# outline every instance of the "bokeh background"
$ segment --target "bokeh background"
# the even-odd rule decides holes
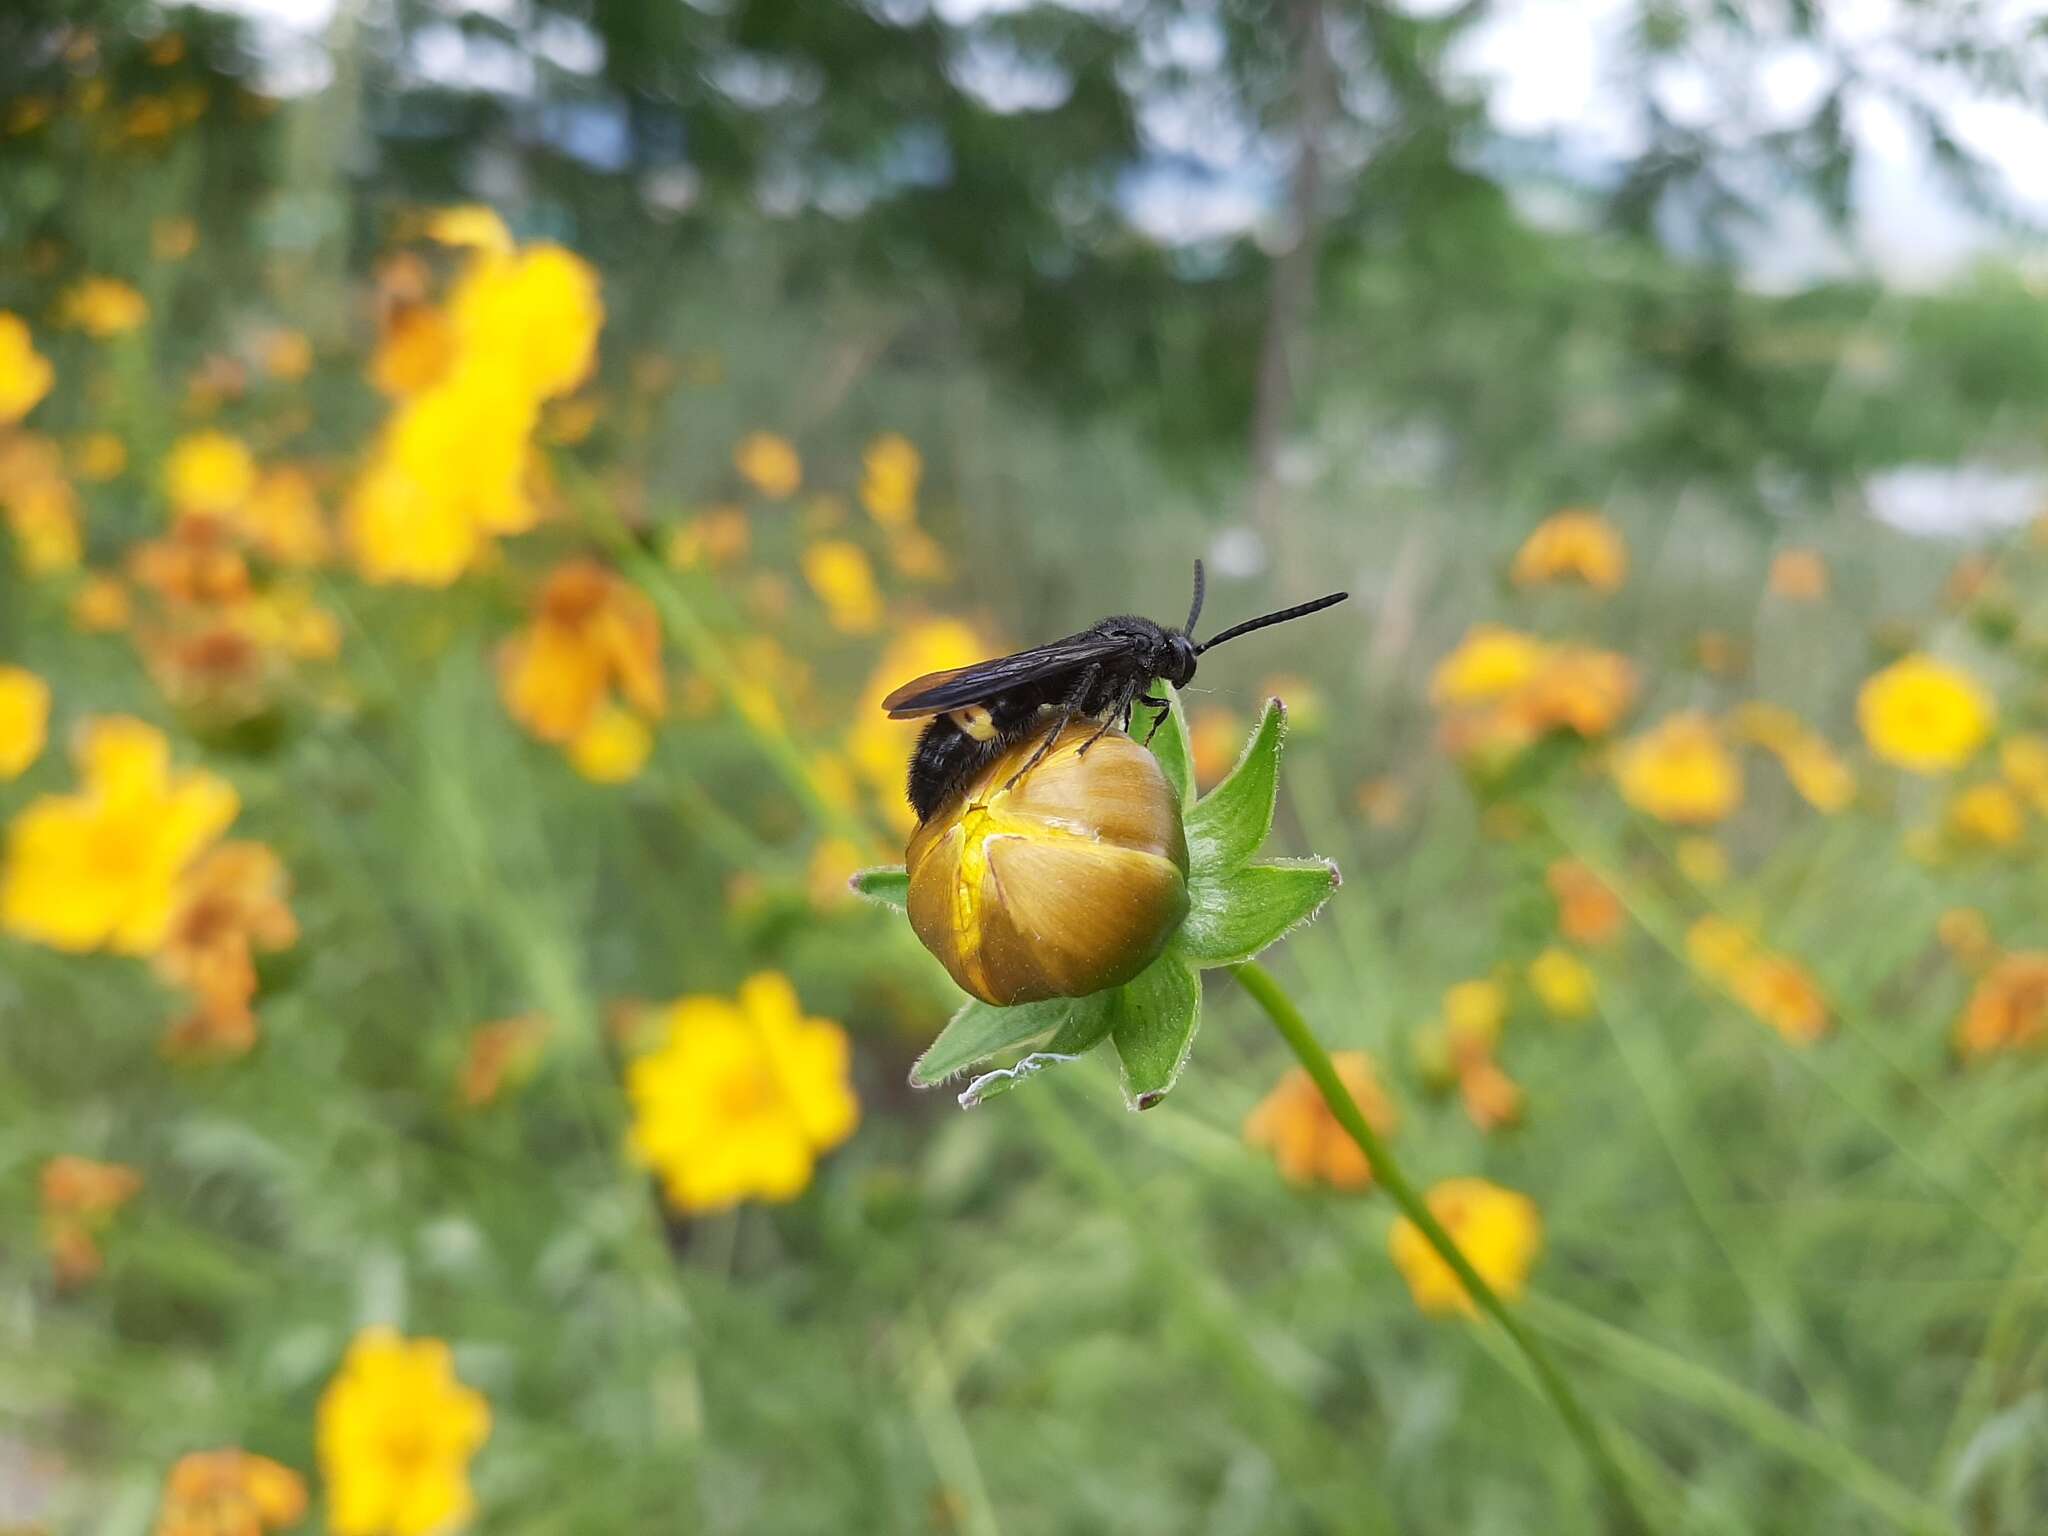
[[[875,707],[896,682],[1133,610],[1176,622],[1204,556],[1212,627],[1343,584],[1351,605],[1215,653],[1184,700],[1204,782],[1224,774],[1269,693],[1292,710],[1275,850],[1335,858],[1346,881],[1326,913],[1267,957],[1425,1186],[1454,1179],[1456,1227],[1601,1421],[1653,1530],[2023,1533],[2048,1527],[2048,1134],[2038,1047],[2048,1035],[2048,264],[2048,45],[2037,5],[1644,0],[306,0],[212,8],[11,0],[0,17],[0,1514],[18,1532],[1346,1532],[1501,1533],[1627,1529],[1502,1337],[1433,1288],[1249,1000],[1215,974],[1191,1066],[1163,1106],[1130,1115],[1103,1051],[969,1112],[905,1076],[960,999],[896,914],[853,897],[848,875],[901,857],[906,732]]]

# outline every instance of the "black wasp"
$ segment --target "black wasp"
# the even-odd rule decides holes
[[[1341,591],[1249,620],[1197,645],[1192,636],[1204,597],[1204,570],[1195,562],[1193,602],[1186,624],[1176,631],[1134,614],[1108,617],[1074,635],[1004,657],[919,677],[894,690],[882,702],[892,719],[931,717],[913,752],[908,773],[908,797],[921,822],[928,819],[960,787],[1038,725],[1041,712],[1049,711],[1054,725],[1016,778],[1033,768],[1068,722],[1078,717],[1100,717],[1101,725],[1082,752],[1116,723],[1128,728],[1133,707],[1140,703],[1163,711],[1151,729],[1156,733],[1167,702],[1148,693],[1154,677],[1183,688],[1195,675],[1198,657],[1218,645],[1252,631],[1312,614],[1347,599]]]

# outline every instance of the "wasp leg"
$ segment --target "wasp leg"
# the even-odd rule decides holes
[[[1059,707],[1059,718],[1043,738],[1030,758],[1003,786],[1005,793],[1011,789],[1040,762],[1079,710],[1080,705],[1094,687],[1099,677],[1101,669],[1099,664],[1091,664],[1080,676],[1075,686]]]
[[[1121,696],[1110,704],[1097,731],[1079,749],[1077,756],[1083,755],[1120,719],[1128,723],[1130,711],[1137,694],[1143,691],[1145,685],[1141,682],[1134,682],[1126,687]]]
[[[1170,700],[1154,697],[1147,692],[1136,701],[1154,709],[1158,712],[1142,744],[1148,748],[1168,716],[1171,706]]]

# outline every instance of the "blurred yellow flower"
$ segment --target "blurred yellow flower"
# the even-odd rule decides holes
[[[132,1166],[63,1154],[43,1162],[38,1177],[42,1238],[60,1286],[70,1287],[88,1281],[99,1273],[104,1263],[98,1241],[115,1214],[141,1190],[141,1176]]]
[[[121,438],[109,431],[92,431],[82,435],[69,445],[69,455],[72,467],[77,476],[88,483],[105,483],[118,477],[126,469],[128,458],[127,448]]]
[[[278,565],[303,568],[317,566],[325,560],[331,549],[331,535],[311,478],[301,469],[281,466],[263,473],[234,516],[234,525],[250,547]]]
[[[1789,710],[1774,704],[1754,700],[1738,708],[1732,720],[1736,734],[1765,748],[1778,758],[1796,792],[1817,810],[1834,815],[1853,802],[1857,788],[1854,775],[1824,739]]]
[[[1814,980],[1796,961],[1762,947],[1746,929],[1726,918],[1711,913],[1697,920],[1686,934],[1687,955],[1697,971],[1736,998],[1749,1011],[1794,1044],[1810,1044],[1828,1031],[1831,1021],[1827,1002]]]
[[[1189,745],[1198,784],[1206,788],[1221,780],[1233,765],[1246,740],[1246,723],[1233,711],[1210,703],[1195,710],[1188,722]]]
[[[1866,681],[1858,696],[1858,719],[1867,742],[1878,756],[1911,772],[1928,775],[1950,772],[1968,761],[1984,743],[1995,723],[1995,702],[1966,672],[1917,652],[1894,663]]]
[[[1454,1043],[1470,1043],[1490,1047],[1497,1041],[1507,1013],[1507,994],[1498,982],[1484,978],[1458,982],[1445,990],[1441,1007],[1443,1022]]]
[[[802,485],[802,464],[795,447],[784,437],[765,431],[757,431],[743,438],[734,450],[733,464],[741,476],[763,495],[772,499],[784,499],[794,494]]]
[[[502,372],[535,402],[570,393],[587,378],[595,361],[597,339],[604,317],[597,274],[586,261],[560,246],[542,243],[501,258],[479,260],[468,269],[450,297],[449,313],[462,366]]]
[[[2006,783],[2039,814],[2048,815],[2048,738],[2038,733],[2021,731],[2008,736],[2001,745],[1999,754],[2000,770]]]
[[[2025,951],[2007,955],[1990,968],[1977,984],[1955,1026],[1956,1051],[1968,1062],[1994,1052],[2036,1045],[2048,1035],[2048,953]]]
[[[853,722],[846,739],[847,755],[897,831],[907,832],[917,823],[905,797],[905,765],[924,722],[890,720],[880,707],[881,700],[898,685],[925,673],[965,666],[994,653],[970,625],[957,620],[936,619],[910,625],[887,646],[853,707]]]
[[[17,666],[0,663],[0,782],[17,777],[40,757],[46,740],[51,698],[49,686],[34,673]]]
[[[1809,548],[1791,548],[1778,552],[1771,563],[1766,588],[1771,596],[1792,601],[1819,601],[1827,596],[1830,584],[1828,567],[1819,551]]]
[[[189,1453],[179,1458],[168,1475],[153,1536],[266,1536],[297,1524],[304,1517],[308,1500],[304,1479],[282,1463],[236,1448]]]
[[[1269,1150],[1282,1176],[1298,1186],[1320,1182],[1348,1192],[1369,1189],[1375,1177],[1369,1160],[1337,1121],[1310,1076],[1298,1067],[1290,1070],[1244,1120],[1241,1134],[1248,1145]],[[1399,1115],[1379,1081],[1373,1059],[1363,1051],[1337,1051],[1330,1057],[1339,1077],[1371,1127],[1383,1137],[1395,1133]]]
[[[1689,826],[1710,824],[1723,819],[1740,804],[1743,789],[1740,763],[1728,749],[1711,721],[1698,711],[1685,711],[1671,716],[1622,745],[1616,753],[1613,770],[1623,798],[1634,808],[1669,823]]]
[[[1626,657],[1577,644],[1551,647],[1529,684],[1503,707],[1508,721],[1532,738],[1555,729],[1567,729],[1589,739],[1611,732],[1635,701],[1636,671]]]
[[[132,616],[132,608],[127,589],[118,578],[104,573],[94,573],[87,576],[73,595],[69,610],[70,621],[81,633],[94,634],[114,633],[127,628]]]
[[[614,703],[602,704],[566,746],[566,754],[572,767],[590,782],[609,785],[629,782],[641,772],[652,752],[654,741],[653,731],[642,717]]]
[[[455,336],[446,316],[436,307],[420,302],[393,302],[386,306],[376,347],[367,368],[372,385],[386,395],[403,397],[420,393],[444,377],[454,356]]]
[[[76,794],[39,796],[20,811],[8,828],[4,859],[0,859],[0,930],[61,949],[80,952],[107,946],[124,954],[147,954],[162,942],[174,915],[180,878],[235,818],[239,802],[231,784],[203,771],[173,772],[169,744],[160,732],[136,719],[110,716],[89,722],[80,733],[76,755],[83,786]]]
[[[868,634],[878,627],[883,613],[882,599],[868,557],[858,545],[844,540],[819,540],[808,545],[803,551],[802,566],[806,580],[825,607],[832,626],[848,634]]]
[[[514,247],[511,233],[499,215],[484,205],[460,205],[434,211],[426,221],[425,232],[429,238],[446,245],[473,248],[489,254],[508,255]]]
[[[469,1522],[476,1510],[468,1473],[470,1461],[489,1436],[491,1417],[485,1397],[457,1380],[449,1346],[437,1339],[406,1339],[388,1327],[369,1327],[355,1336],[338,1372],[322,1393],[316,1414],[316,1445],[327,1496],[329,1529],[337,1536],[440,1536]]]
[[[35,351],[29,328],[21,318],[11,312],[0,310],[0,425],[7,425],[20,420],[47,394],[54,380],[54,370],[47,360]]]
[[[570,746],[575,767],[600,782],[618,782],[637,773],[653,743],[644,723],[616,705],[614,692],[642,718],[660,718],[666,707],[666,680],[662,669],[660,622],[651,602],[639,589],[590,559],[576,559],[560,564],[549,574],[536,599],[534,620],[500,647],[497,666],[501,696],[511,717],[540,740]]]
[[[1621,933],[1626,917],[1617,897],[1588,866],[1574,859],[1562,859],[1551,864],[1546,872],[1546,883],[1558,908],[1559,932],[1566,938],[1578,944],[1599,945],[1610,941]]]
[[[668,563],[678,569],[693,569],[703,564],[720,570],[744,558],[751,544],[751,528],[746,513],[736,506],[720,505],[708,509],[676,530],[669,540],[665,553]]]
[[[1431,696],[1438,704],[1463,704],[1493,700],[1522,688],[1534,678],[1547,657],[1547,646],[1537,638],[1493,624],[1473,625],[1456,648],[1440,662],[1431,677]]]
[[[46,575],[76,567],[83,554],[83,540],[76,492],[64,477],[61,456],[48,440],[32,432],[22,431],[0,437],[0,504],[16,543],[18,560],[30,575]]]
[[[1747,932],[1730,920],[1714,913],[1699,918],[1688,930],[1685,942],[1688,958],[1696,969],[1711,979],[1724,983],[1729,982],[1756,947]]]
[[[245,502],[255,487],[257,471],[253,455],[241,440],[223,432],[208,430],[179,438],[167,456],[163,471],[165,492],[178,514],[225,519]]]
[[[1627,548],[1619,531],[1596,511],[1572,507],[1550,515],[1529,535],[1514,559],[1510,577],[1517,586],[1527,587],[1575,579],[1603,593],[1615,592],[1625,583],[1628,567]]]
[[[166,1046],[172,1055],[238,1055],[252,1048],[256,1041],[256,1023],[251,1004],[258,988],[255,954],[279,952],[296,944],[300,931],[288,903],[290,880],[281,860],[268,846],[252,841],[224,841],[198,861],[179,884],[174,914],[151,962],[160,978],[193,994],[194,1012],[173,1029]]]
[[[871,441],[863,455],[864,475],[860,490],[861,501],[875,522],[891,529],[903,529],[915,519],[923,462],[917,448],[901,434],[887,433]]]
[[[1936,931],[1938,940],[1959,964],[1972,969],[1980,968],[1996,957],[1998,951],[1989,923],[1982,911],[1968,907],[1955,907],[1943,911],[1937,920]]]
[[[141,327],[149,317],[149,306],[139,291],[121,280],[103,277],[88,277],[71,286],[60,298],[58,312],[60,323],[82,330],[96,339],[108,339],[131,332]]]
[[[944,551],[940,544],[920,528],[907,527],[895,530],[889,535],[888,550],[891,562],[898,573],[909,580],[922,583],[942,581],[946,578],[949,568]]]
[[[1962,845],[1996,849],[2010,848],[2021,840],[2025,828],[2024,809],[2012,789],[2002,782],[1987,782],[1971,786],[1957,793],[1946,808],[1945,825],[1950,837]]]
[[[838,1023],[804,1017],[796,990],[784,976],[769,971],[748,978],[735,998],[688,996],[667,1007],[662,1044],[630,1063],[626,1085],[634,1114],[628,1143],[635,1160],[658,1173],[670,1203],[685,1212],[725,1208],[747,1199],[789,1201],[809,1185],[817,1156],[845,1141],[858,1123],[859,1109],[850,1081],[848,1037]]]
[[[1442,1180],[1429,1191],[1425,1203],[1480,1279],[1505,1302],[1520,1300],[1542,1245],[1542,1221],[1535,1203],[1527,1197],[1478,1177]],[[1391,1257],[1407,1283],[1417,1306],[1427,1315],[1476,1314],[1476,1305],[1451,1267],[1441,1258],[1414,1223],[1404,1216],[1396,1220],[1390,1234]]]
[[[1562,1020],[1581,1019],[1591,1014],[1597,995],[1594,973],[1584,960],[1569,950],[1556,946],[1545,947],[1529,965],[1527,975],[1530,988],[1546,1011],[1553,1017]]]
[[[1726,882],[1730,872],[1728,856],[1722,846],[1711,837],[1695,834],[1680,838],[1674,851],[1675,861],[1682,875],[1695,886],[1713,888]]]

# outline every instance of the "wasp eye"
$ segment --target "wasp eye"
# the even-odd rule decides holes
[[[1106,732],[1084,756],[1079,749],[1096,734],[1093,724],[1073,724],[1032,770],[1011,782],[1044,738],[1041,732],[1013,746],[918,830],[907,849],[909,918],[916,934],[966,992],[997,1006],[1098,992],[1132,979],[1155,959],[1187,915],[1187,852],[1178,799],[1153,756],[1121,731]]]

